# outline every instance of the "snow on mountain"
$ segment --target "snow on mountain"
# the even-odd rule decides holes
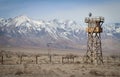
[[[69,47],[74,46],[73,44],[86,44],[87,34],[85,31],[86,26],[85,25],[81,25],[72,20],[63,20],[55,19],[50,21],[38,20],[34,20],[26,16],[22,15],[14,18],[4,19],[5,18],[0,18],[0,37],[2,37],[6,38],[5,43],[15,45],[19,43],[20,43],[19,46],[22,42],[22,44],[28,43],[26,44],[40,45],[44,44],[45,45],[46,43],[53,42],[59,46],[67,48],[67,45],[69,45]],[[114,37],[119,38],[120,36],[120,24],[118,23],[114,23],[110,24],[105,24],[102,26],[104,31],[102,35],[104,36],[102,37]],[[0,43],[2,42],[3,44],[3,38],[0,38]],[[11,39],[12,41],[11,43]]]
[[[61,41],[62,43],[62,41],[71,42],[77,43],[81,38],[80,39],[80,35],[83,35],[84,29],[78,24],[74,21],[70,20],[61,20],[55,19],[50,21],[36,20],[30,19],[29,17],[21,15],[22,16],[16,16],[18,17],[8,19],[4,19],[5,21],[6,22],[1,22],[0,33],[1,31],[0,35],[4,37],[17,39],[17,40],[21,38],[25,38],[30,40],[29,41],[33,42],[37,41],[41,41],[46,43],[51,42],[56,42],[56,43]],[[33,39],[37,39],[38,40],[33,40]],[[83,36],[82,38],[84,38]]]
[[[29,32],[33,33],[33,31],[36,35],[36,33],[40,34],[38,33],[43,33],[43,31],[48,33],[52,36],[57,39],[59,37],[61,37],[69,39],[68,37],[72,36],[76,38],[81,37],[77,35],[81,33],[81,35],[85,33],[85,27],[82,26],[76,23],[75,21],[69,20],[62,21],[62,20],[55,19],[51,21],[46,21],[46,22],[42,20],[33,20],[26,16],[22,15],[11,19],[6,19],[8,20],[1,18],[0,19],[0,26],[2,26],[1,28],[5,31],[9,32],[7,33],[13,33],[11,32],[15,33],[16,32],[21,34],[22,33],[31,33]],[[103,25],[104,31],[108,36],[113,34],[116,33],[120,33],[120,29],[119,24],[115,23],[117,24],[108,24],[104,26]]]
[[[120,23],[109,23],[111,24],[107,24],[103,25],[103,30],[105,35],[106,33],[106,36],[110,36],[114,38],[116,38],[114,37],[120,38]]]
[[[5,19],[0,17],[0,22],[3,20]]]
[[[1,27],[7,23],[7,20],[3,18],[0,18],[0,27]]]

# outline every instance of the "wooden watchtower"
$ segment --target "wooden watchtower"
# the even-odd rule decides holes
[[[100,17],[92,17],[92,13],[89,13],[89,17],[86,17],[85,19],[85,23],[89,24],[88,25],[88,27],[86,29],[87,35],[88,33],[87,47],[87,51],[85,57],[85,62],[93,64],[102,64],[103,62],[102,50],[101,43],[101,33],[103,32],[102,25],[104,22],[104,17],[98,16]]]

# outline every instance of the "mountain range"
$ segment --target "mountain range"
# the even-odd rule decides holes
[[[49,46],[53,48],[72,49],[78,49],[76,50],[86,49],[87,35],[85,29],[87,26],[87,24],[85,25],[78,24],[78,23],[72,20],[66,20],[54,19],[49,21],[41,20],[35,20],[26,16],[22,15],[16,17],[7,19],[3,18],[0,18],[0,46],[11,47],[36,47],[45,48]],[[119,49],[120,43],[120,23],[110,23],[106,24],[103,24],[103,33],[101,34],[102,36],[102,42],[103,50],[108,51],[115,51],[119,52],[120,48]]]

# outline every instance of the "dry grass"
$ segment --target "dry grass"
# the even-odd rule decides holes
[[[45,55],[40,55],[40,52],[39,54],[40,56],[38,58],[38,64],[36,64],[36,54],[26,53],[7,52],[4,51],[4,64],[0,64],[0,77],[120,77],[120,61],[119,57],[113,56],[109,56],[104,58],[104,65],[96,65],[98,66],[88,64],[84,64],[84,63],[81,56],[79,56],[76,58],[74,63],[69,63],[63,64],[61,58],[67,54],[60,54],[59,56],[59,53],[54,56],[52,56],[52,61],[50,64],[48,55],[44,54]],[[20,57],[21,55],[25,55],[22,58],[22,62],[20,65]]]
[[[18,65],[0,65],[0,76],[7,77],[17,77],[15,76],[20,77],[98,77],[96,76],[101,77],[120,77],[120,67],[114,66],[106,66],[108,65],[98,66],[89,65],[81,64],[22,64]]]
[[[106,72],[95,69],[91,69],[89,73],[92,75],[99,76],[104,76],[106,74],[104,73]]]

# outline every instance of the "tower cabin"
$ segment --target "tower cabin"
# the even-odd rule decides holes
[[[104,17],[101,17],[101,16],[100,17],[95,17],[95,18],[87,17],[85,18],[85,23],[88,23],[88,27],[86,28],[86,32],[88,32],[88,33],[101,33],[103,31],[101,26],[104,21]],[[101,23],[101,22],[103,22]],[[101,23],[101,24],[100,24]]]

